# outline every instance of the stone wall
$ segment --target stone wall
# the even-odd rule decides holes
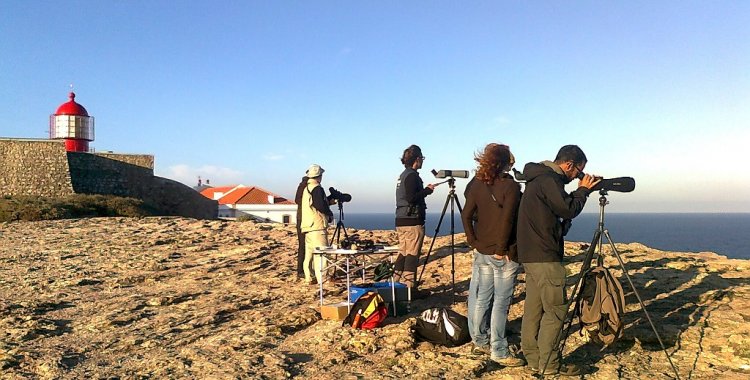
[[[121,196],[141,197],[142,193],[141,188],[145,182],[150,181],[153,176],[153,156],[142,155],[138,156],[134,155],[99,154],[75,152],[67,152],[70,173],[73,189],[76,193],[91,194],[109,194]],[[143,164],[147,165],[138,165],[131,162]]]
[[[29,139],[10,139],[0,138],[0,196],[36,195],[50,197],[57,197],[70,195],[74,194],[64,143],[61,141]]]
[[[132,154],[102,153],[96,152],[95,155],[117,161],[145,168],[151,170],[153,173],[154,163],[154,155]]]
[[[93,194],[112,195],[137,198],[152,206],[162,215],[174,215],[206,219],[217,218],[217,202],[206,198],[191,188],[181,183],[153,175],[154,157],[150,155],[66,152],[64,142],[51,140],[13,139],[0,139],[0,196],[35,195],[49,197],[62,197],[74,194]]]

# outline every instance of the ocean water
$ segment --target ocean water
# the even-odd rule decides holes
[[[653,248],[669,251],[700,252],[709,251],[725,255],[730,258],[750,259],[750,213],[607,213],[605,217],[605,227],[615,243],[639,242]],[[345,214],[344,223],[348,228],[394,230],[394,216],[390,213],[369,213],[365,214]],[[598,225],[599,213],[595,214],[582,214],[574,219],[572,228],[566,237],[566,241],[590,242]],[[430,236],[434,235],[440,216],[439,214],[427,214],[426,234]],[[448,212],[442,221],[438,236],[450,234],[450,213]],[[464,232],[460,217],[457,213],[454,220],[454,229],[456,233]]]

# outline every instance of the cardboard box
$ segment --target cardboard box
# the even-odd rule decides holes
[[[321,316],[323,319],[327,319],[340,321],[345,319],[349,312],[348,307],[350,304],[346,302],[338,302],[340,303],[321,305]]]

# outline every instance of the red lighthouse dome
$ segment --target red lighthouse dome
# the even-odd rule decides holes
[[[50,139],[65,139],[66,151],[83,152],[89,152],[89,142],[94,140],[94,118],[90,117],[86,109],[81,105],[75,102],[75,95],[72,91],[69,96],[70,100],[59,106],[55,114],[50,116]]]
[[[69,97],[69,101],[59,106],[55,114],[58,115],[70,115],[85,116],[89,116],[87,111],[82,105],[75,102],[75,96],[76,96],[74,92],[70,92]]]

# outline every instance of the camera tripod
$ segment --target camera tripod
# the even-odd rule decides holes
[[[427,264],[429,263],[430,258],[434,245],[448,206],[450,203],[450,212],[451,226],[450,230],[451,238],[451,266],[452,288],[452,303],[455,303],[455,246],[454,242],[455,226],[455,207],[457,206],[459,213],[459,218],[462,211],[462,208],[458,198],[455,192],[455,178],[451,177],[445,181],[449,184],[449,191],[436,228],[424,263],[422,269],[418,278],[417,283],[421,283],[421,279]]]
[[[337,200],[336,202],[338,206],[339,216],[335,229],[330,242],[336,241],[337,244],[339,244],[341,239],[341,235],[343,231],[343,234],[345,239],[349,237],[346,231],[346,228],[343,222],[344,219],[343,202]]]
[[[618,260],[619,265],[639,303],[648,321],[678,380],[680,379],[678,371],[664,345],[661,338],[654,325],[640,296],[627,271],[623,260],[610,236],[609,232],[604,226],[604,208],[609,202],[606,197],[608,194],[606,188],[599,191],[600,196],[599,201],[600,210],[598,226],[594,233],[593,238],[583,260],[581,269],[569,300],[566,306],[566,317],[561,323],[553,346],[558,348],[557,352],[561,355],[563,351],[570,329],[572,325],[572,321],[576,313],[575,308],[572,312],[569,310],[571,304],[578,304],[582,296],[581,288],[585,274],[590,270],[594,253],[598,249],[597,264],[603,264],[603,239],[606,238],[612,252]],[[549,363],[552,353],[550,352],[546,359],[545,363],[540,369],[540,373],[542,377]]]

